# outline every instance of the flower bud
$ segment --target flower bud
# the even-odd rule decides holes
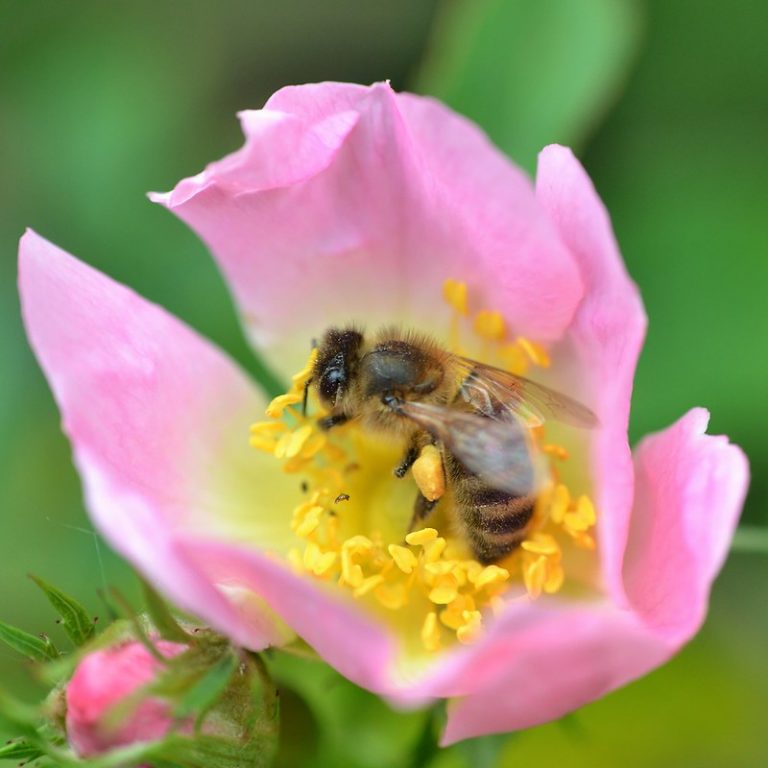
[[[163,666],[161,661],[153,656],[144,645],[136,641],[129,641],[114,647],[93,651],[81,661],[66,688],[66,727],[69,743],[80,758],[99,754],[115,747],[162,738],[172,726],[171,705],[165,700],[149,696],[142,699],[125,716],[118,719],[110,716],[116,706],[153,681]],[[186,650],[186,645],[160,640],[154,645],[162,656],[171,658]]]

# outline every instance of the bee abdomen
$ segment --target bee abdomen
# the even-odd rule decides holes
[[[467,496],[459,511],[475,556],[481,563],[486,564],[499,560],[519,545],[525,537],[525,530],[532,516],[535,500],[530,497],[513,496],[505,492],[486,487],[473,489]]]

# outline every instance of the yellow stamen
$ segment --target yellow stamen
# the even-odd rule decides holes
[[[456,633],[458,641],[464,644],[469,644],[476,641],[481,630],[482,622],[482,617],[480,611],[464,611],[462,617],[465,623],[457,629]]]
[[[435,585],[429,594],[429,599],[436,604],[447,605],[453,601],[458,596],[458,584],[456,579],[451,573],[438,578]]]
[[[407,543],[411,545],[423,545],[437,538],[438,534],[437,530],[432,528],[425,528],[408,534],[405,537]]]
[[[441,537],[437,537],[430,541],[426,542],[423,546],[424,559],[426,563],[436,563],[441,557],[446,548],[447,543],[445,539]]]
[[[504,568],[494,565],[488,565],[474,579],[475,588],[479,590],[488,585],[505,581],[509,578],[509,572]]]
[[[364,579],[354,590],[353,595],[358,598],[364,596],[384,582],[384,576],[380,574],[377,574]]]
[[[530,359],[535,364],[541,367],[549,367],[550,363],[550,358],[545,348],[541,345],[531,341],[523,337],[518,337],[517,343]]]
[[[282,417],[284,410],[291,405],[302,402],[303,395],[295,392],[291,392],[277,396],[273,399],[268,406],[265,412],[270,418],[278,418]]]
[[[554,523],[561,523],[563,519],[570,503],[570,495],[567,487],[563,484],[559,484],[555,487],[550,512],[550,517]]]
[[[468,293],[466,284],[457,280],[447,279],[443,285],[443,295],[447,303],[457,312],[461,315],[467,316],[468,310]]]
[[[487,310],[481,310],[475,317],[473,328],[480,337],[489,341],[498,341],[504,338],[506,334],[506,327],[503,317],[499,312]]]
[[[440,645],[440,630],[437,619],[437,613],[430,612],[425,619],[421,629],[421,636],[422,642],[425,648],[430,651],[435,651],[439,649]]]
[[[523,573],[525,585],[529,595],[533,599],[538,598],[541,594],[546,578],[546,557],[539,556],[525,567]]]
[[[536,554],[547,555],[552,555],[560,553],[560,549],[553,536],[547,534],[537,533],[531,538],[524,541],[521,546],[523,550]]]
[[[547,426],[531,417],[530,440],[549,464],[549,481],[536,500],[534,514],[521,545],[499,564],[483,565],[467,556],[467,542],[441,526],[450,518],[451,490],[443,469],[441,449],[425,445],[413,466],[410,477],[389,488],[380,446],[374,449],[363,431],[353,424],[326,433],[318,427],[319,405],[314,399],[309,419],[298,408],[314,370],[317,353],[314,349],[303,369],[293,377],[290,391],[273,399],[266,412],[271,421],[256,422],[250,429],[250,444],[280,460],[283,471],[300,473],[304,489],[291,519],[291,528],[302,544],[287,551],[288,564],[298,574],[321,580],[364,602],[370,609],[387,612],[388,621],[408,627],[427,651],[436,651],[450,642],[472,643],[482,632],[483,616],[499,614],[505,607],[504,593],[511,581],[522,579],[530,599],[558,592],[564,583],[564,546],[593,549],[596,543],[590,532],[597,518],[590,497],[560,481],[560,467],[552,463],[568,461],[568,451],[558,444],[545,442]],[[510,343],[502,314],[483,309],[467,324],[468,292],[465,283],[448,280],[443,293],[451,308],[451,350],[462,355],[458,330],[476,333],[469,350],[482,349],[482,360],[523,375],[529,367],[549,365],[548,351],[535,341],[519,337]],[[390,524],[375,528],[380,504],[409,496],[407,482],[430,500],[442,499],[434,517],[444,536],[434,526],[407,533],[404,544]],[[410,509],[403,510],[406,522]]]
[[[410,574],[419,561],[410,549],[399,545],[391,544],[388,548],[389,552],[398,568],[405,574]]]

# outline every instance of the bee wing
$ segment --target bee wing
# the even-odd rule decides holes
[[[514,495],[525,496],[534,492],[539,486],[540,473],[538,464],[534,459],[528,430],[515,418],[487,418],[477,414],[420,402],[402,402],[395,408],[398,412],[412,420],[443,443],[444,447],[467,469],[481,477],[488,486]]]
[[[461,393],[465,400],[482,412],[490,414],[494,409],[493,400],[499,403],[514,416],[520,419],[529,427],[539,426],[549,419],[584,428],[593,428],[599,425],[597,417],[590,409],[568,396],[516,374],[466,358],[461,358],[461,362],[469,371],[461,387]]]

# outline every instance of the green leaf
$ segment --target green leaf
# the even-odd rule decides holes
[[[0,621],[0,640],[18,652],[35,661],[49,661],[58,658],[59,654],[49,638],[36,636]]]
[[[581,144],[617,94],[628,72],[639,39],[640,19],[637,3],[630,0],[581,0],[567,3],[560,0],[463,0],[447,5],[437,24],[428,55],[416,89],[438,97],[485,128],[494,142],[529,171],[534,169],[538,150],[553,141],[571,146]]]
[[[35,575],[29,575],[35,584],[44,592],[49,601],[61,618],[63,627],[69,637],[76,646],[80,646],[92,638],[95,633],[95,628],[90,616],[82,605],[73,598]]]
[[[189,644],[194,638],[181,627],[172,614],[165,602],[147,582],[142,580],[142,586],[147,612],[152,622],[162,637],[168,640]]]
[[[195,714],[199,721],[206,712],[212,707],[227,688],[230,680],[238,665],[238,661],[232,653],[224,656],[214,665],[193,685],[184,694],[174,708],[174,717],[183,718],[191,714]]]
[[[5,744],[0,749],[0,760],[33,760],[45,754],[44,751],[37,746],[29,743],[22,739]]]

